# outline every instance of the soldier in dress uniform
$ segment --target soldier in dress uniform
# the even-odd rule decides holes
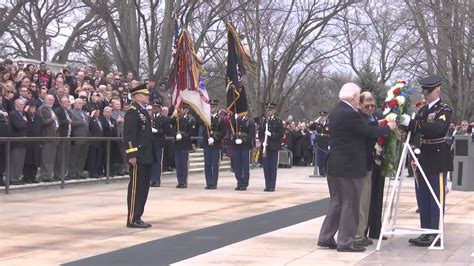
[[[250,158],[250,151],[253,146],[253,140],[255,136],[255,124],[253,120],[245,114],[237,117],[232,116],[231,121],[231,126],[232,136],[231,136],[233,152],[233,161],[234,173],[237,180],[237,186],[234,190],[241,191],[247,190],[249,183],[249,178],[250,174],[249,170]]]
[[[152,107],[152,122],[153,142],[153,146],[155,151],[156,159],[152,166],[151,184],[149,185],[152,187],[160,187],[161,181],[161,177],[163,162],[163,152],[166,141],[166,135],[168,135],[170,131],[170,119],[166,116],[161,115],[161,100],[154,100]]]
[[[259,138],[262,142],[262,159],[265,181],[265,192],[275,192],[277,170],[278,166],[278,153],[281,147],[282,139],[284,132],[283,124],[280,118],[275,116],[275,112],[276,104],[272,103],[266,103],[266,115],[262,119],[258,130]],[[265,139],[267,141],[265,144]]]
[[[171,120],[171,123],[175,137],[174,140],[174,146],[175,162],[177,178],[178,183],[176,188],[187,188],[189,156],[189,150],[193,150],[192,149],[191,137],[195,129],[196,122],[194,118],[188,114],[190,108],[188,104],[183,103],[183,108],[182,112],[178,114],[175,118]]]
[[[226,136],[227,132],[226,126],[223,118],[219,116],[218,112],[218,100],[210,100],[211,116],[211,123],[210,127],[206,130],[204,130],[203,143],[204,156],[205,166],[205,171],[206,185],[205,189],[216,189],[218,180],[219,168],[219,164],[221,156],[221,143],[222,139]]]
[[[151,118],[146,110],[145,106],[149,101],[149,92],[144,83],[130,90],[133,100],[131,105],[124,118],[124,137],[125,151],[130,167],[130,179],[127,198],[128,210],[127,227],[136,228],[146,228],[151,227],[151,224],[142,221],[141,217],[143,213],[149,190],[152,163],[154,162],[154,153],[152,139]]]
[[[317,164],[319,171],[319,176],[326,176],[326,164],[327,158],[329,151],[329,141],[330,137],[329,130],[329,124],[328,113],[324,111],[320,111],[320,117],[316,121],[310,128],[312,130],[316,130],[317,157]]]
[[[410,131],[421,134],[421,144],[419,158],[420,164],[426,174],[428,181],[431,186],[441,205],[444,210],[445,200],[446,173],[449,169],[449,161],[450,153],[448,144],[446,142],[446,135],[451,119],[453,111],[451,107],[441,101],[440,97],[441,89],[441,77],[432,75],[420,80],[419,82],[423,90],[423,95],[427,104],[418,111],[415,119],[410,119],[409,115],[404,115],[401,120],[401,124],[407,126]],[[420,220],[422,228],[439,229],[441,223],[443,223],[443,217],[440,221],[440,211],[433,197],[418,168],[417,172],[419,189],[418,188],[419,198]],[[430,246],[436,237],[436,234],[425,234],[416,238],[410,239],[409,242],[417,246]]]

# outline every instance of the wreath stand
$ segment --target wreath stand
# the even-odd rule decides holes
[[[433,250],[444,250],[444,218],[443,207],[434,192],[430,183],[429,183],[425,173],[420,164],[414,152],[409,143],[411,136],[411,132],[408,132],[406,140],[404,144],[401,156],[395,178],[393,187],[388,200],[388,205],[385,211],[381,231],[377,245],[376,250],[380,250],[383,236],[388,235],[407,235],[430,234],[437,234],[432,244],[427,248]],[[402,187],[402,180],[400,176],[401,174],[403,164],[404,164],[409,151],[416,164],[427,186],[439,209],[439,229],[413,228],[401,227],[397,226],[397,219],[400,194]],[[435,243],[440,239],[440,245],[435,247]],[[388,189],[390,189],[389,185]]]

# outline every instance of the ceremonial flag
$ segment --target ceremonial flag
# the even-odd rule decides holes
[[[227,110],[235,114],[243,115],[247,113],[248,107],[245,88],[241,83],[241,78],[248,72],[254,75],[256,71],[256,67],[248,52],[246,51],[241,42],[238,34],[235,28],[231,22],[227,22],[228,51],[226,81]]]
[[[192,38],[185,29],[180,33],[174,57],[171,75],[170,74],[171,87],[173,88],[172,101],[177,110],[181,110],[183,102],[188,104],[207,126],[210,126],[210,109],[208,93],[205,86],[201,75],[202,69],[202,64],[195,52]]]

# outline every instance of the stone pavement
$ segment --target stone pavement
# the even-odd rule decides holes
[[[164,178],[161,188],[151,188],[143,220],[153,224],[152,228],[145,230],[130,229],[125,227],[126,217],[126,182],[117,182],[110,184],[89,184],[70,186],[63,190],[56,188],[31,191],[14,191],[9,195],[0,195],[0,265],[58,265],[188,232],[222,224],[327,198],[328,192],[325,178],[308,178],[313,169],[309,167],[297,167],[288,169],[279,169],[276,193],[263,193],[263,172],[261,168],[252,170],[249,191],[234,191],[235,183],[232,172],[221,173],[218,190],[204,190],[204,178],[202,173],[191,174],[188,189],[174,189],[176,182],[174,178]],[[403,263],[407,265],[474,265],[474,192],[451,191],[447,196],[445,251],[429,251],[424,248],[411,247],[407,243],[408,236],[395,236],[384,242],[381,251],[375,251],[375,245],[364,253],[354,254],[341,253],[317,248],[315,244],[323,216],[249,238],[175,263],[175,265],[377,265],[393,265]],[[408,179],[404,183],[399,210],[399,223],[416,226],[418,222],[412,179]],[[159,265],[159,257],[153,265]]]

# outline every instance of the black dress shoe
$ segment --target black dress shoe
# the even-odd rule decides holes
[[[420,239],[414,243],[413,243],[415,246],[426,247],[430,246],[436,237],[436,234],[428,234],[430,235],[426,235],[426,237]],[[435,244],[439,246],[440,242],[438,239],[438,242]]]
[[[421,235],[416,238],[412,238],[407,241],[411,244],[415,244],[419,242],[420,240],[425,239],[430,235],[424,234]]]
[[[127,224],[127,227],[132,228],[140,228],[145,229],[151,227],[151,224],[143,222],[144,221],[139,220],[135,221],[135,222],[131,224]]]
[[[217,189],[217,186],[212,186],[209,188],[213,190]]]
[[[337,244],[335,242],[331,243],[326,243],[319,241],[318,241],[317,245],[324,248],[335,249],[337,248]]]
[[[175,187],[178,188],[187,188],[187,185],[185,184],[179,184]]]
[[[10,183],[10,185],[23,185],[26,183],[20,180],[11,180]]]
[[[160,187],[160,183],[156,182],[151,182],[150,187]]]
[[[246,191],[247,189],[247,187],[240,187],[240,191]]]
[[[43,177],[42,182],[53,182],[53,180],[48,178],[44,178]]]
[[[205,189],[211,189],[211,186],[206,186]]]
[[[345,247],[340,247],[342,248],[337,247],[337,251],[340,252],[363,252],[367,249],[365,247],[361,247],[354,244],[349,245],[351,246]]]
[[[240,185],[239,187],[238,185],[235,189],[236,191],[240,191],[241,189]]]
[[[270,189],[266,188],[262,191],[267,192],[269,192],[269,190]]]
[[[369,235],[369,238],[372,239],[378,240],[379,238],[379,236],[376,237],[372,236]],[[385,235],[384,237],[383,235],[382,240],[387,240],[388,239]]]
[[[35,179],[30,181],[32,182],[30,183],[39,183],[39,181]]]
[[[367,238],[362,238],[364,239],[361,239],[357,241],[355,241],[355,245],[362,247],[366,247],[373,244],[373,241]]]

